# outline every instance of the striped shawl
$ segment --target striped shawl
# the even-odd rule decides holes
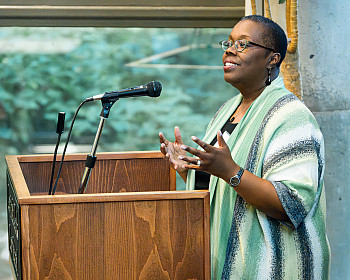
[[[242,280],[257,279],[328,279],[329,269],[329,248],[325,228],[325,193],[323,183],[324,167],[324,147],[323,138],[316,121],[311,113],[298,98],[285,89],[282,78],[278,77],[253,103],[235,129],[227,142],[236,163],[257,176],[268,180],[273,184],[291,223],[279,221],[264,214],[247,203],[222,179],[211,176],[209,185],[211,206],[211,249],[212,279],[238,279]],[[232,114],[242,100],[242,95],[238,95],[223,105],[208,127],[204,140],[209,144],[217,132]],[[187,180],[187,189],[194,189],[194,171],[190,170]]]

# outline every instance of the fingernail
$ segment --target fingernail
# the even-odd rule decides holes
[[[178,156],[178,159],[183,160],[185,158],[182,156]]]
[[[198,139],[196,136],[191,136],[191,139],[195,141]]]
[[[182,150],[186,150],[187,148],[187,147],[183,145],[180,147]]]

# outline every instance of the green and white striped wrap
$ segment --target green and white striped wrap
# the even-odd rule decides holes
[[[209,185],[211,206],[211,249],[212,279],[240,279],[244,280],[255,279],[328,279],[329,271],[329,257],[330,251],[325,228],[326,208],[323,178],[325,165],[323,136],[313,115],[299,99],[285,89],[282,78],[278,77],[262,93],[253,103],[235,129],[227,142],[236,163],[250,172],[271,182],[274,186],[291,223],[282,222],[268,216],[248,204],[222,179],[211,176]],[[232,114],[243,98],[241,94],[224,104],[207,128],[203,141],[210,143],[218,131]],[[194,171],[190,170],[187,180],[187,189],[194,189]]]

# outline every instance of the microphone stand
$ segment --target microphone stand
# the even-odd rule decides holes
[[[79,189],[78,193],[80,194],[84,194],[86,189],[87,185],[91,172],[91,171],[95,164],[97,157],[95,156],[96,154],[98,144],[101,137],[103,127],[106,119],[108,118],[110,110],[113,105],[118,99],[114,99],[113,101],[107,101],[102,99],[102,110],[100,114],[101,119],[99,125],[95,138],[91,151],[91,153],[87,155],[83,176]]]

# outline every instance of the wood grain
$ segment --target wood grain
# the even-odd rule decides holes
[[[54,279],[59,276],[59,279],[113,279],[117,274],[119,279],[205,279],[205,264],[204,231],[205,221],[203,200],[199,199],[177,200],[143,201],[42,205],[31,205],[28,211],[28,218],[29,228],[22,228],[23,235],[27,236],[23,241],[23,255],[30,259],[24,262],[29,265],[26,279]]]
[[[98,155],[98,160],[88,185],[88,193],[83,195],[73,193],[80,180],[80,172],[83,168],[86,155],[78,154],[68,156],[65,163],[57,195],[47,195],[47,188],[51,167],[50,156],[8,156],[7,161],[9,178],[14,186],[20,209],[20,223],[21,273],[23,279],[183,279],[210,279],[209,191],[176,191],[175,173],[159,152],[119,153]]]
[[[98,154],[96,164],[92,171],[87,188],[86,193],[104,193],[123,192],[146,191],[150,190],[154,191],[171,190],[176,190],[175,173],[163,159],[159,152],[155,153],[144,153]],[[31,194],[48,192],[52,161],[49,156],[34,156],[30,162],[30,157],[23,156],[18,158],[21,171]],[[66,157],[61,173],[56,191],[62,193],[66,193],[70,194],[77,193],[79,188],[85,166],[85,161],[86,155],[79,154],[77,158],[71,157]]]

